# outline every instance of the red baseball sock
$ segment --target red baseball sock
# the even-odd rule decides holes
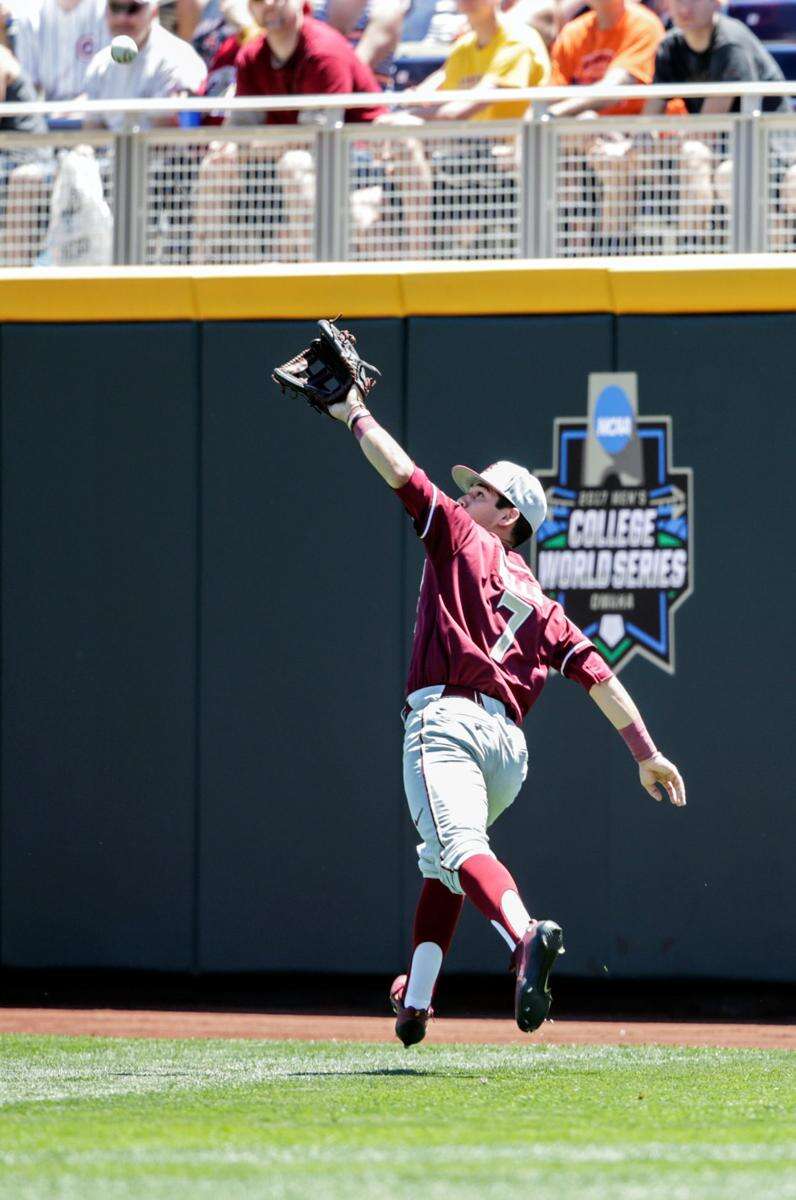
[[[433,942],[440,946],[443,955],[448,952],[463,905],[464,896],[451,892],[437,879],[425,879],[421,891],[415,915],[413,931],[413,949],[423,942]]]
[[[429,1007],[443,958],[449,949],[462,907],[464,897],[450,892],[439,880],[425,879],[416,910],[413,932],[413,954],[403,1001],[405,1006],[423,1010]]]
[[[493,856],[479,853],[467,859],[459,869],[460,884],[465,894],[479,911],[483,913],[513,950],[525,932],[531,919],[519,895],[516,883],[508,870]]]

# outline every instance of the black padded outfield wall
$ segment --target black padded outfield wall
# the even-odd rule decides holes
[[[0,333],[2,436],[2,790],[0,798],[0,962],[7,966],[240,970],[389,971],[402,966],[418,884],[411,827],[402,799],[400,704],[422,557],[410,523],[344,430],[279,397],[268,381],[269,369],[306,338],[308,322],[4,327]],[[503,456],[550,468],[555,418],[585,416],[589,372],[636,372],[639,415],[670,415],[673,462],[693,469],[693,593],[677,610],[674,675],[637,656],[622,672],[660,746],[681,764],[689,787],[689,808],[679,812],[646,798],[622,744],[579,687],[555,677],[526,724],[532,767],[520,798],[494,829],[493,845],[512,867],[534,910],[566,925],[568,974],[796,979],[793,786],[783,766],[794,720],[790,677],[793,502],[788,473],[796,435],[789,375],[796,316],[628,317],[592,316],[362,320],[354,325],[365,351],[385,372],[373,406],[443,487],[455,461],[478,467]],[[480,917],[467,913],[451,957],[451,969],[504,971],[506,950]]]
[[[192,962],[195,796],[196,577],[197,565],[197,328],[180,324],[167,327],[15,326],[2,329],[2,735],[1,940],[3,963],[31,967],[43,965],[189,968]]]
[[[402,660],[402,520],[395,499],[364,462],[346,429],[281,396],[269,379],[271,368],[314,335],[308,323],[205,327],[203,338],[202,632],[201,636],[198,965],[205,970],[330,969],[386,969],[401,956],[401,844],[403,825],[399,745]],[[401,322],[380,321],[353,327],[385,374],[379,409],[390,428],[402,431],[403,351]]]

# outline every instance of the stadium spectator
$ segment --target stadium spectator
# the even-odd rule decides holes
[[[379,93],[379,88],[371,70],[358,58],[345,38],[337,31],[308,14],[303,0],[251,0],[250,6],[257,24],[264,32],[243,48],[237,58],[237,95],[242,96],[328,95],[338,93]],[[278,112],[236,114],[235,124],[295,124],[303,120],[295,109]],[[371,121],[382,111],[377,101],[372,107],[352,109],[346,112],[346,121]]]
[[[15,52],[23,72],[43,99],[50,101],[71,101],[83,92],[87,69],[95,54],[111,40],[106,23],[104,0],[32,0],[27,4],[16,9]]]
[[[781,68],[748,26],[724,13],[721,0],[669,0],[674,25],[657,50],[654,81],[659,84],[742,82],[781,82],[785,80]],[[684,102],[688,113],[715,114],[740,111],[740,98],[736,96],[701,98],[691,97]],[[763,112],[791,111],[785,96],[763,98]],[[643,106],[646,113],[663,112],[665,102],[651,97]]]
[[[126,35],[134,40],[139,49],[137,58],[122,69],[112,60],[109,47],[104,48],[92,60],[86,73],[84,93],[89,100],[112,100],[174,97],[198,93],[206,76],[205,65],[191,46],[162,27],[157,20],[158,0],[107,0],[107,20],[110,36]],[[115,130],[123,128],[125,120],[123,113],[107,113],[101,118],[86,120],[85,125],[102,125]],[[135,123],[142,128],[163,124],[176,124],[175,118],[138,115]]]
[[[654,81],[659,84],[781,81],[785,78],[779,66],[747,25],[724,14],[719,0],[669,0],[675,27],[666,35],[657,52]],[[727,218],[732,202],[732,163],[729,157],[716,163],[713,148],[697,135],[682,140],[679,149],[679,232],[686,248],[700,249],[709,244],[711,230]],[[783,249],[791,242],[796,206],[796,171],[791,150],[785,145],[778,161],[778,209],[772,234],[776,249]],[[732,95],[723,97],[691,98],[684,102],[690,114],[717,115],[740,110],[740,98]],[[765,97],[762,106],[764,111],[790,111],[787,97]],[[644,113],[656,114],[662,112],[666,104],[654,97],[645,102]]]
[[[251,0],[251,11],[263,33],[242,47],[236,59],[237,96],[332,95],[358,93],[380,93],[373,71],[358,58],[343,35],[307,13],[303,0]],[[198,184],[194,254],[197,261],[206,261],[215,255],[211,243],[219,222],[228,223],[231,201],[236,194],[242,193],[264,201],[269,197],[279,209],[279,257],[306,258],[311,254],[312,220],[315,198],[315,171],[313,157],[307,149],[264,143],[248,143],[245,147],[231,142],[213,147],[201,165]],[[229,124],[262,125],[291,125],[317,122],[325,113],[281,110],[262,113],[237,112],[228,118]],[[347,110],[345,120],[353,122],[371,122],[383,111],[376,101],[371,107]]]
[[[399,63],[395,78],[396,88],[417,87],[431,74],[443,66],[454,43],[468,32],[470,27],[465,13],[459,9],[456,0],[413,0],[406,13],[403,35],[407,40],[398,50]],[[560,0],[501,0],[499,10],[502,16],[509,17],[515,22],[528,25],[539,33],[548,51],[560,27],[565,6]],[[582,9],[584,0],[574,0],[576,12]]]
[[[0,237],[0,263],[4,266],[28,266],[33,261],[38,246],[40,225],[46,220],[46,202],[45,179],[53,175],[51,151],[36,148],[14,149],[7,147],[0,151],[0,219],[2,226]],[[31,102],[36,99],[34,90],[14,55],[4,46],[0,46],[0,102]],[[29,135],[47,133],[47,124],[43,116],[10,114],[0,117],[0,131]]]
[[[631,0],[589,0],[589,11],[567,23],[562,29],[552,48],[552,84],[557,85],[593,87],[600,84],[611,88],[652,82],[657,48],[665,33],[659,18],[646,7]],[[582,100],[578,98],[557,103],[548,110],[550,116],[624,115],[642,112],[643,100],[611,101],[592,97]]]
[[[415,91],[425,97],[434,91],[473,90],[473,100],[466,102],[446,102],[442,96],[438,105],[425,105],[418,109],[417,116],[439,120],[496,120],[523,115],[528,106],[527,101],[484,103],[478,99],[478,92],[497,88],[514,89],[542,85],[550,78],[550,60],[541,37],[535,29],[501,12],[500,0],[459,0],[460,11],[466,16],[469,28],[454,44],[442,68],[422,83]]]
[[[658,16],[634,0],[589,0],[589,11],[571,20],[563,27],[551,51],[553,84],[610,88],[652,83],[656,53],[665,31]],[[627,191],[632,185],[632,167],[625,153],[626,138],[619,134],[590,134],[565,136],[560,143],[569,160],[563,207],[569,243],[574,253],[610,252],[626,226]],[[550,106],[549,117],[586,117],[639,114],[643,107],[643,100],[611,101],[592,94],[587,98],[562,101]]]

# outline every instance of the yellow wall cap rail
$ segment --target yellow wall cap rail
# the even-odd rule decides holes
[[[0,322],[67,322],[308,319],[340,314],[347,318],[463,315],[576,313],[665,314],[796,311],[796,255],[729,255],[713,256],[567,260],[527,260],[485,263],[269,264],[254,267],[58,269],[0,270]]]

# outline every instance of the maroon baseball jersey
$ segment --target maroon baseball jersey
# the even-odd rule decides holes
[[[477,525],[465,510],[435,486],[421,469],[416,467],[410,481],[396,492],[411,515],[426,552],[407,687],[407,692],[438,684],[453,684],[472,688],[503,702],[513,719],[519,723],[539,697],[551,667],[587,688],[611,678],[612,672],[582,631],[567,618],[561,606],[547,597],[520,554],[505,549],[497,536]]]
[[[284,64],[274,65],[265,34],[242,46],[235,61],[237,73],[236,96],[324,95],[328,94],[379,93],[380,89],[371,69],[359,59],[345,37],[336,30],[310,16],[305,16],[296,49]],[[353,122],[371,121],[385,109],[377,105],[371,108],[346,110],[346,120]],[[297,124],[298,114],[296,110],[264,113],[266,124]]]

